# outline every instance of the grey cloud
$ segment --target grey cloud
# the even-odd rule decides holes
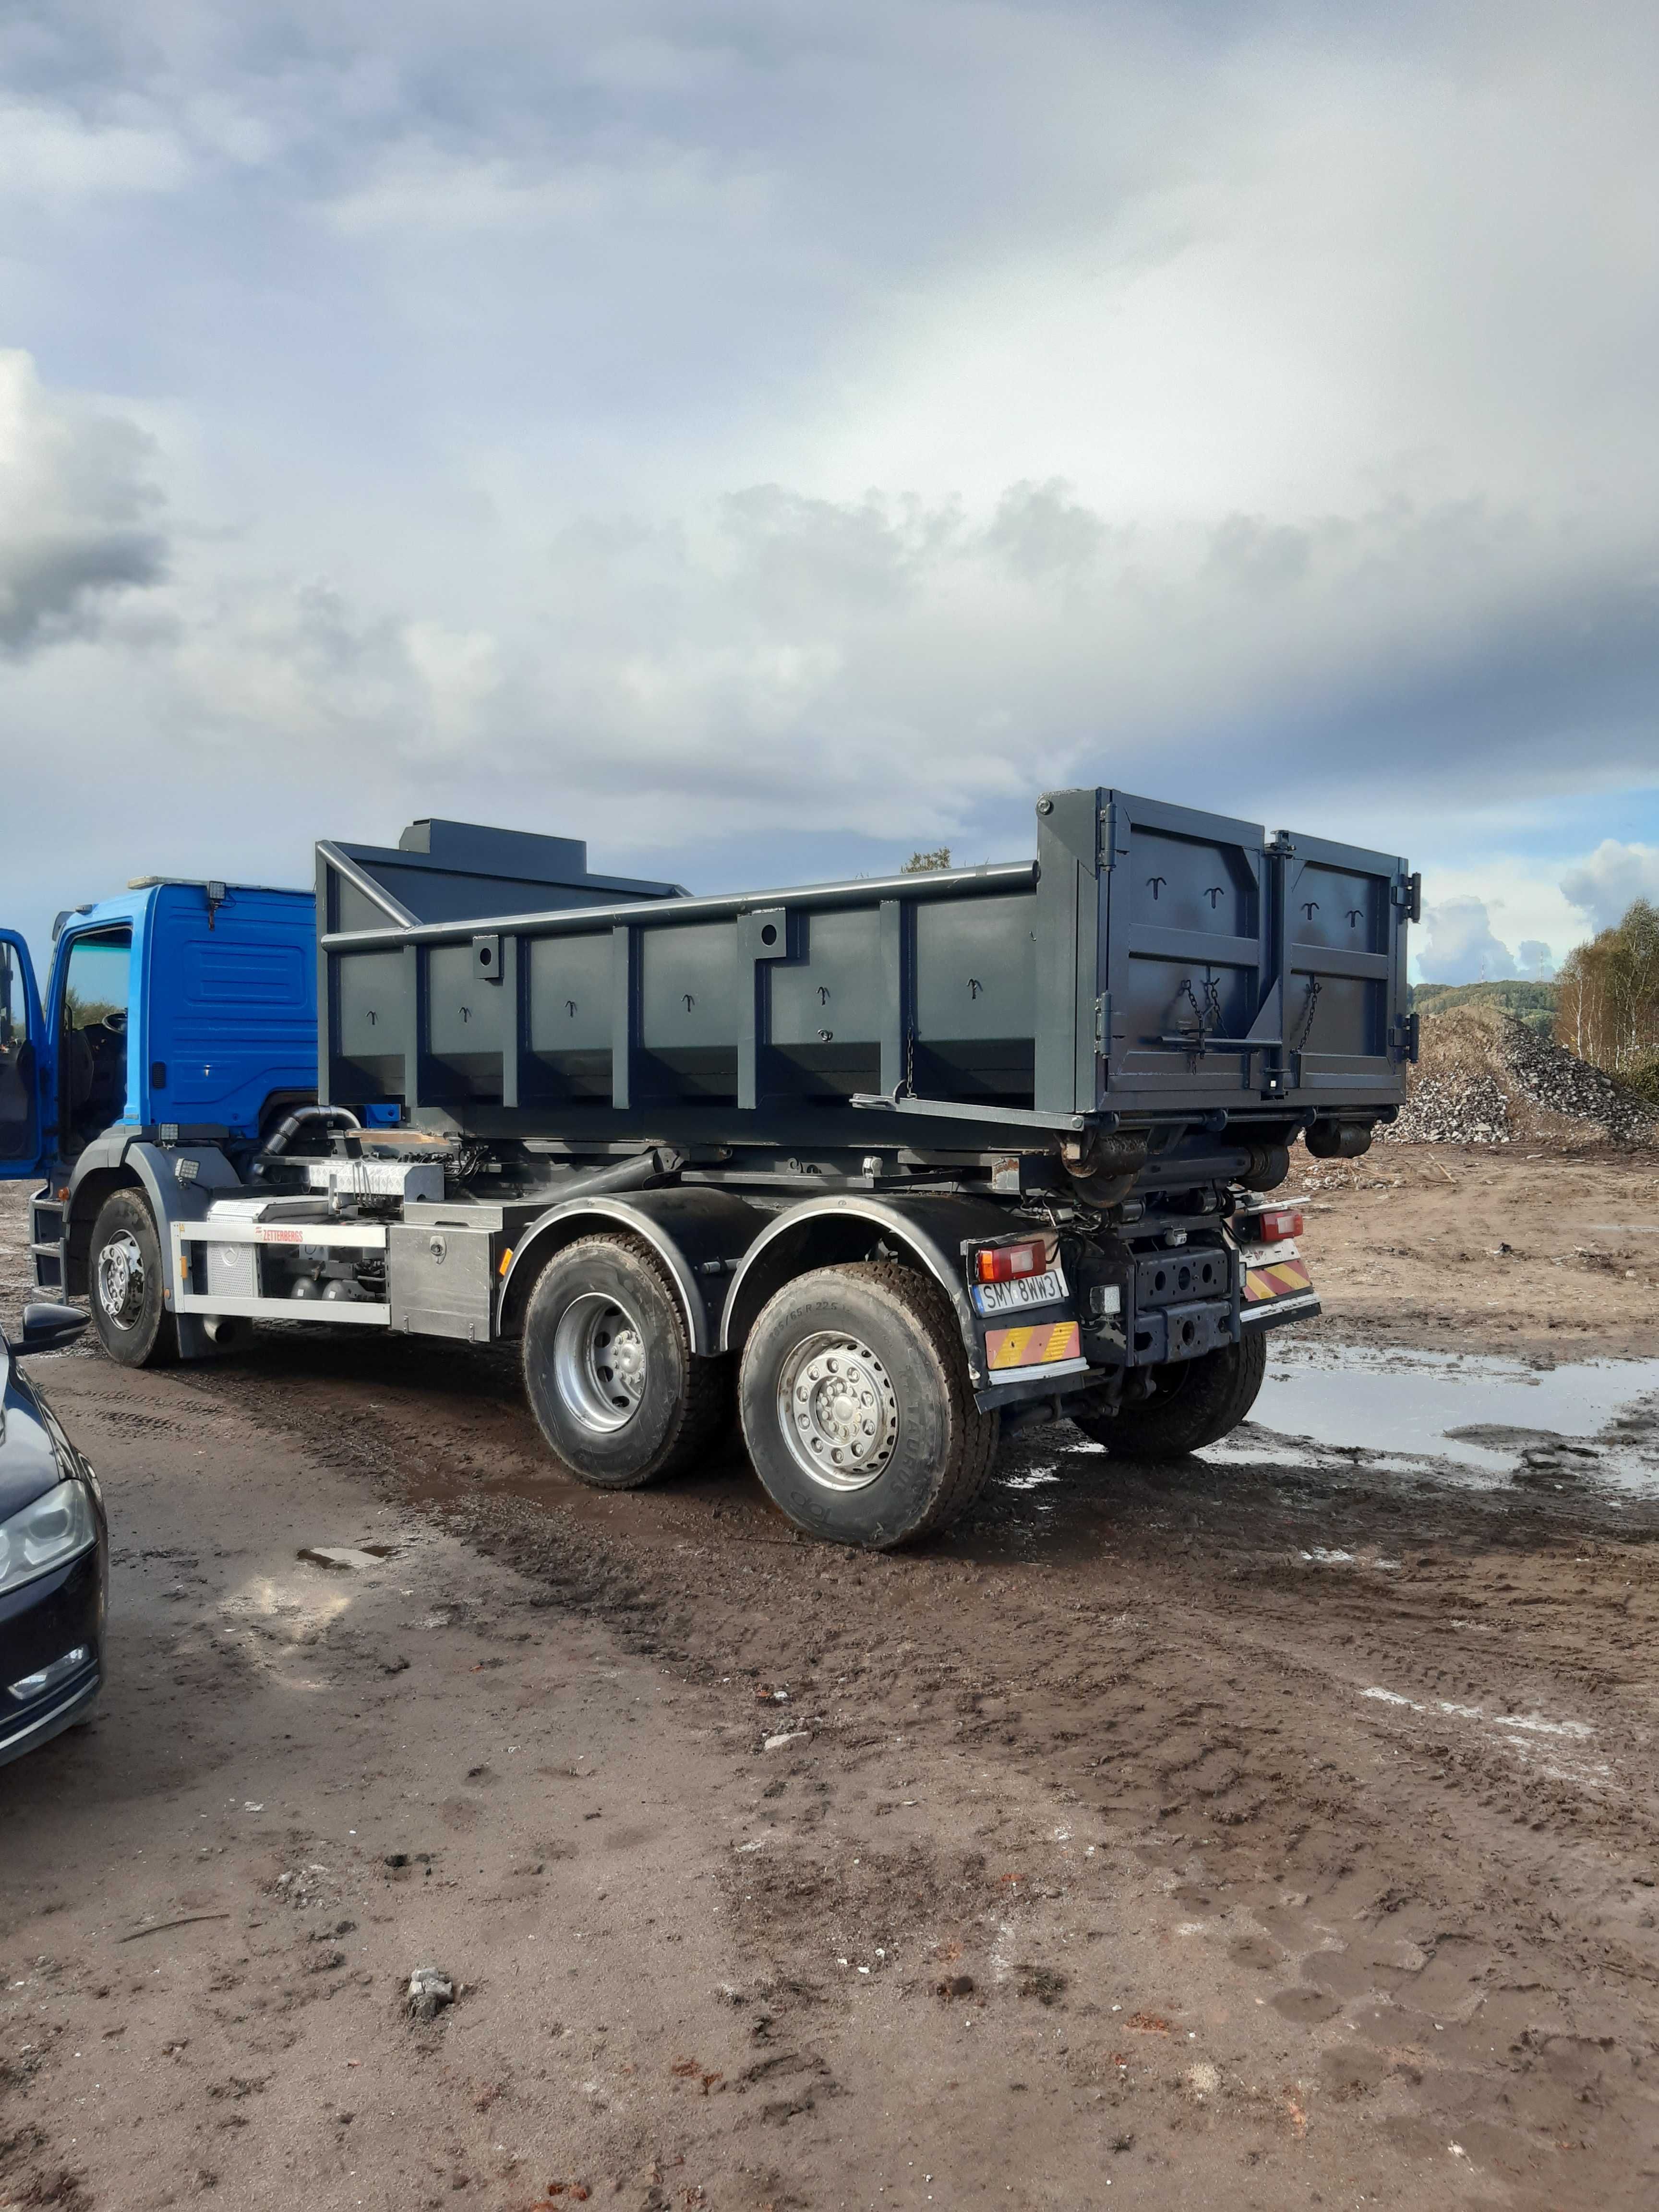
[[[1590,779],[1650,781],[1659,667],[1659,440],[1653,435],[1652,10],[1610,5],[1594,41],[1547,8],[1347,11],[1246,3],[1224,11],[1017,1],[780,11],[771,0],[580,0],[556,9],[278,1],[240,13],[88,0],[0,21],[0,76],[29,112],[82,118],[46,146],[68,180],[52,219],[8,240],[52,355],[155,396],[178,439],[153,465],[121,426],[43,400],[40,495],[0,492],[0,647],[33,656],[140,597],[172,625],[133,680],[133,718],[154,757],[230,761],[248,746],[309,775],[343,759],[381,804],[572,810],[590,798],[644,844],[813,828],[980,849],[1027,833],[1034,785],[1102,774],[1273,818],[1350,820],[1382,796],[1452,834],[1460,805],[1532,806]],[[44,718],[90,763],[108,755],[93,675]],[[173,526],[143,490],[165,468]]]
[[[167,542],[154,521],[159,497],[150,482],[151,442],[135,427],[43,387],[27,355],[0,352],[0,651],[14,658],[26,656],[59,639],[94,634],[116,594],[155,585],[165,573]]]
[[[1184,788],[1200,777],[1213,803],[1254,813],[1322,798],[1340,807],[1417,775],[1426,789],[1502,778],[1512,793],[1560,744],[1567,693],[1539,679],[1551,618],[1504,574],[1427,666],[1412,656],[1441,610],[1397,514],[1323,534],[1318,553],[1240,584],[1233,562],[1212,557],[1216,538],[1235,552],[1247,533],[1125,532],[1053,483],[1015,486],[978,520],[955,501],[831,501],[764,484],[671,519],[597,517],[560,532],[538,575],[507,576],[466,614],[415,584],[402,603],[260,577],[177,595],[199,608],[195,637],[178,658],[181,726],[267,726],[289,749],[356,728],[360,758],[459,777],[513,767],[526,790],[632,793],[631,830],[642,839],[695,836],[702,827],[819,822],[881,836],[900,805],[915,836],[966,839],[1020,814],[1036,783],[1098,777],[1167,788],[1172,745]],[[1510,712],[1477,714],[1472,702],[1515,687]],[[1511,666],[1523,648],[1534,658],[1529,694]],[[1570,651],[1584,643],[1563,617]]]
[[[1041,483],[1023,482],[1010,488],[1000,500],[986,537],[988,546],[1004,556],[1015,573],[1032,581],[1089,568],[1100,554],[1108,537],[1104,520],[1073,496],[1073,486],[1057,477]]]

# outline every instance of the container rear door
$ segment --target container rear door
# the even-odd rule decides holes
[[[1297,835],[1282,866],[1285,1047],[1291,1095],[1298,1103],[1340,1105],[1354,1093],[1370,1098],[1392,1085],[1403,1090],[1405,1054],[1407,882],[1404,861],[1373,852]]]
[[[1106,1099],[1114,1108],[1222,1106],[1260,1088],[1268,1044],[1247,1048],[1255,1036],[1277,1042],[1277,999],[1271,987],[1272,890],[1261,826],[1109,791],[1102,793],[1100,859],[1106,890],[1098,1019],[1106,1057]]]

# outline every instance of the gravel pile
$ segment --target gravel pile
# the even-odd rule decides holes
[[[1504,1048],[1516,1082],[1531,1103],[1557,1115],[1600,1126],[1613,1140],[1626,1143],[1650,1142],[1659,1132],[1659,1109],[1631,1089],[1526,1025],[1507,1016],[1504,1017]]]
[[[1659,1141],[1659,1111],[1633,1091],[1516,1018],[1493,1008],[1473,1006],[1425,1017],[1421,1024],[1421,1057],[1399,1119],[1382,1133],[1389,1141],[1484,1145],[1516,1141],[1650,1143]]]
[[[1499,1144],[1510,1142],[1515,1133],[1510,1125],[1508,1097],[1497,1078],[1490,1074],[1449,1068],[1415,1077],[1407,1100],[1395,1122],[1382,1133],[1392,1141],[1462,1144]]]

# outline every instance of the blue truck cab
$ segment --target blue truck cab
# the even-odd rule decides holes
[[[0,1179],[44,1178],[31,1224],[36,1280],[42,1288],[84,1296],[93,1218],[112,1190],[143,1184],[142,1158],[157,1143],[252,1149],[276,1118],[315,1096],[317,1059],[315,900],[312,891],[149,878],[133,883],[125,894],[60,915],[45,989],[40,991],[27,943],[17,933],[0,930]]]

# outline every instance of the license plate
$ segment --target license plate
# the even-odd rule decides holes
[[[1041,1274],[988,1284],[977,1284],[969,1285],[975,1309],[982,1316],[992,1316],[1064,1301],[1070,1296],[1062,1268],[1057,1265]]]

